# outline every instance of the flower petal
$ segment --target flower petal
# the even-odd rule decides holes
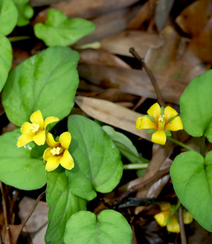
[[[59,165],[59,164],[61,157],[55,156],[57,157],[53,156],[51,157],[47,160],[47,162],[45,168],[47,171],[52,171],[56,169]]]
[[[51,152],[49,151],[53,148],[49,147],[47,148],[46,148],[43,154],[43,158],[46,162],[48,159],[49,158],[53,156]]]
[[[61,157],[60,163],[63,167],[69,170],[73,168],[74,166],[74,162],[73,158],[67,149],[66,149],[63,154],[62,159]]]
[[[59,138],[59,141],[62,147],[66,148],[64,149],[68,149],[68,148],[71,142],[71,134],[69,132],[65,132],[61,134]]]
[[[59,143],[55,141],[52,134],[50,133],[48,133],[46,137],[46,140],[47,144],[51,147],[56,147],[60,144]]]
[[[152,134],[152,136],[151,141],[158,144],[164,145],[166,142],[166,136],[165,131],[161,130],[158,130],[158,131]]]
[[[52,116],[48,117],[45,119],[44,125],[45,130],[46,128],[46,126],[51,123],[59,121],[59,118]]]
[[[183,213],[183,223],[185,224],[189,224],[193,221],[193,217],[190,213],[190,212],[187,211]]]
[[[22,126],[21,127],[21,132],[22,134],[26,134],[32,136],[34,136],[34,133],[33,133],[31,128],[29,128],[33,125],[32,124],[28,122],[24,122]]]
[[[169,120],[170,119],[178,115],[178,112],[176,110],[169,106],[167,106],[164,110],[165,120],[167,124]]]
[[[39,145],[44,145],[46,138],[46,136],[45,131],[42,131],[40,132],[36,135],[33,137],[33,141],[38,145],[41,146]]]
[[[33,113],[30,117],[30,121],[33,123],[39,124],[41,130],[44,129],[44,122],[42,114],[40,110],[37,110],[37,111]]]
[[[136,123],[136,129],[157,129],[157,125],[151,121],[148,117],[145,116],[137,118]]]
[[[167,220],[171,212],[167,210],[168,211],[163,211],[155,215],[154,216],[155,219],[158,224],[162,227],[166,226],[167,222]]]
[[[29,135],[25,134],[22,134],[18,139],[17,143],[17,147],[20,147],[18,148],[22,147],[28,143],[32,141],[33,141],[33,137]]]
[[[172,218],[171,223],[166,226],[168,231],[170,232],[179,233],[180,231],[180,227],[178,221],[176,219],[175,214]]]
[[[148,114],[152,117],[154,118],[156,124],[157,124],[159,116],[161,115],[161,109],[159,104],[157,103],[154,104],[148,109],[147,114]]]
[[[162,212],[163,211],[168,210],[172,208],[171,204],[167,202],[163,202],[165,203],[162,203],[159,205]]]
[[[181,120],[180,116],[178,116],[170,122],[165,126],[165,129],[169,129],[171,131],[175,131],[182,130],[183,128],[182,120]]]

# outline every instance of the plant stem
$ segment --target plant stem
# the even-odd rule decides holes
[[[155,91],[157,95],[157,99],[159,104],[163,107],[165,107],[165,103],[162,96],[161,92],[155,78],[153,74],[144,61],[138,54],[135,50],[135,48],[131,47],[129,50],[130,53],[138,60],[141,65],[141,70],[143,66],[143,68],[144,68],[147,74],[150,79]]]
[[[23,40],[27,39],[31,39],[30,38],[29,36],[16,36],[14,37],[8,37],[9,41],[12,42]]]
[[[138,169],[145,169],[149,166],[148,165],[147,163],[143,164],[129,164],[123,165],[123,169],[125,170]]]
[[[204,158],[205,154],[205,137],[204,134],[201,140],[200,149],[200,153]]]
[[[177,140],[172,138],[173,137],[167,137],[167,139],[182,147],[191,151],[194,151],[192,148],[181,142]]]

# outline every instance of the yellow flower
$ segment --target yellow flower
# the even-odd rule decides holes
[[[31,123],[27,122],[24,122],[21,128],[21,132],[22,134],[19,138],[17,143],[17,147],[22,147],[28,143],[32,141],[33,141],[38,145],[44,145],[46,138],[46,128],[48,124],[58,121],[59,119],[53,116],[47,117],[44,122],[44,120],[42,114],[40,110],[35,111],[30,117],[30,119]]]
[[[176,213],[173,214],[171,219],[170,220],[170,221],[168,220],[170,215],[172,214],[172,210],[173,208],[170,203],[160,204],[161,212],[155,215],[154,216],[154,217],[156,221],[161,227],[165,227],[166,225],[167,231],[171,232],[178,233],[180,232],[180,228],[179,223],[176,216]],[[193,218],[191,214],[187,211],[185,212],[183,212],[183,220],[184,224],[190,224],[193,220]]]
[[[147,112],[149,114],[142,117],[137,118],[136,125],[136,129],[153,129],[153,131],[151,130],[149,131],[153,132],[151,141],[155,143],[162,144],[163,146],[166,142],[166,134],[171,135],[170,131],[175,131],[182,130],[183,128],[182,120],[181,119],[178,115],[177,111],[172,108],[173,107],[167,106],[165,109],[160,107],[161,106],[157,103],[156,103],[151,106]]]
[[[58,167],[59,165],[59,163],[63,167],[69,170],[73,168],[74,166],[74,161],[71,155],[68,150],[69,146],[71,142],[71,135],[69,132],[65,132],[60,135],[59,140],[58,142],[55,141],[51,133],[48,133],[47,136],[46,141],[49,146],[44,152],[43,157],[45,161],[47,161],[45,169],[48,171],[52,171]]]

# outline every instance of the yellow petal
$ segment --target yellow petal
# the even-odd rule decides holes
[[[178,112],[176,110],[169,106],[167,106],[164,110],[165,120],[167,124],[169,120],[170,119],[178,115]]]
[[[145,116],[137,118],[136,123],[136,129],[157,129],[157,125],[151,121],[148,117]]]
[[[49,158],[53,156],[51,152],[49,151],[53,148],[49,147],[47,148],[46,148],[45,152],[44,150],[43,158],[46,162],[48,159]]]
[[[33,141],[33,137],[29,135],[25,134],[22,134],[18,139],[17,143],[17,147],[22,147],[28,143],[32,141]]]
[[[171,212],[167,210],[168,211],[164,211],[159,213],[155,215],[154,216],[155,219],[158,224],[162,227],[166,226],[167,222],[167,220]]]
[[[67,149],[66,149],[63,154],[62,159],[61,157],[60,163],[62,166],[63,167],[69,170],[73,168],[74,166],[74,162],[73,158]]]
[[[59,146],[59,143],[55,141],[52,134],[50,133],[48,133],[46,137],[46,140],[47,144],[51,147],[55,147]]]
[[[147,112],[150,116],[154,118],[156,124],[158,121],[158,119],[161,114],[161,109],[159,104],[157,103],[154,104],[149,108]]]
[[[180,231],[180,227],[178,221],[176,219],[175,214],[172,218],[171,223],[166,226],[168,231],[170,232],[179,233]]]
[[[59,118],[52,116],[48,117],[45,119],[44,125],[45,130],[46,128],[46,126],[51,123],[59,121]]]
[[[33,137],[33,141],[38,145],[41,146],[39,145],[44,145],[46,138],[46,136],[45,131],[42,131],[40,132],[36,135]]]
[[[37,110],[37,111],[33,113],[30,117],[30,121],[33,123],[39,124],[41,130],[44,129],[44,122],[42,114],[40,110]]]
[[[71,142],[71,134],[69,132],[65,132],[61,134],[59,138],[59,141],[62,147],[66,148],[64,149],[68,149],[68,148]]]
[[[45,168],[47,171],[52,171],[56,169],[59,165],[59,164],[61,157],[55,156],[51,156],[53,157],[50,157],[47,161]]]
[[[172,208],[171,204],[167,202],[168,203],[165,202],[163,203],[162,203],[159,205],[162,212],[163,211],[168,210]]]
[[[188,212],[184,212],[183,215],[183,220],[184,224],[190,224],[193,220],[193,216],[189,213],[191,212],[186,211]]]
[[[32,123],[27,122],[23,123],[23,124],[21,128],[21,132],[22,134],[26,134],[32,136],[34,136],[34,133],[33,133],[31,128],[29,128],[33,125],[31,124]]]
[[[165,131],[161,130],[159,130],[154,133],[152,135],[151,141],[158,144],[164,145],[166,142],[166,136]]]
[[[183,128],[182,120],[181,120],[180,116],[178,116],[170,122],[165,126],[165,129],[169,129],[171,131],[175,131],[182,130]]]

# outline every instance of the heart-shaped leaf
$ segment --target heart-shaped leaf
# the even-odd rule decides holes
[[[174,189],[177,195],[182,203],[189,211],[192,215],[199,223],[203,227],[208,231],[212,231],[212,151],[207,154],[205,158],[200,154],[194,151],[187,151],[189,152],[182,153],[175,158],[170,170],[171,178],[173,183]]]
[[[10,34],[16,25],[18,16],[18,12],[16,7],[12,0],[1,0],[0,3],[0,33],[4,35],[6,35]]]
[[[90,244],[120,244],[130,244],[132,240],[132,231],[129,224],[123,216],[119,213],[113,210],[104,210],[97,216],[93,213],[86,211],[81,211],[72,215],[66,226],[65,234],[64,238],[65,244],[81,244],[85,243]]]
[[[21,126],[24,122],[29,120],[30,115],[37,110],[41,110],[43,117],[54,116],[61,119],[68,115],[74,104],[74,99],[79,80],[76,68],[79,57],[78,53],[66,47],[52,47],[36,55],[31,57],[23,62],[12,71],[9,76],[3,91],[2,98],[3,106],[10,121],[19,126]]]
[[[33,8],[29,5],[29,0],[13,0],[13,2],[14,2],[16,6],[18,11],[18,15],[17,26],[23,26],[27,25],[30,21],[29,19],[33,17],[34,12]]]
[[[182,97],[181,95],[180,102],[181,116],[183,123],[185,131],[191,135],[195,137],[200,137],[206,133],[208,137],[211,134],[206,131],[212,120],[212,113],[211,109],[212,99],[211,93],[212,87],[212,70],[211,70],[197,77],[190,82],[184,91]]]
[[[45,166],[41,158],[43,151],[39,154],[39,147],[32,142],[21,148],[17,148],[16,144],[17,140],[20,135],[20,129],[17,129],[13,131],[0,136],[0,180],[7,184],[23,190],[31,190],[38,189],[42,187],[46,184],[46,177]],[[36,151],[36,153],[33,152]]]
[[[43,40],[47,46],[66,46],[70,45],[74,43],[84,36],[90,33],[95,29],[95,25],[91,22],[87,20],[76,18],[70,19],[60,11],[55,9],[49,9],[47,12],[48,18],[45,23],[46,24],[38,23],[34,26],[34,30],[36,37]]]
[[[71,215],[81,210],[86,210],[86,201],[78,197],[71,193],[71,191],[69,187],[70,181],[66,175],[63,168],[59,166],[59,168],[53,171],[47,173],[47,192],[46,196],[47,202],[49,206],[48,218],[49,222],[45,238],[45,242],[51,244],[55,244],[62,243],[63,241],[65,229],[66,224],[69,219]]]
[[[8,75],[9,72],[12,64],[12,57],[13,59],[12,52],[12,47],[9,41],[4,35],[0,34],[0,44],[1,42],[0,49],[0,91],[1,91],[7,79]]]
[[[73,115],[68,117],[68,129],[72,136],[72,140],[71,145],[69,150],[73,157],[74,158],[75,166],[72,170],[66,170],[66,175],[70,178],[71,182],[70,188],[74,194],[87,200],[91,200],[97,196],[96,191],[104,193],[109,192],[115,188],[119,182],[121,178],[123,170],[123,166],[120,158],[120,154],[114,143],[112,141],[99,125],[91,120],[82,116],[77,115]]]

